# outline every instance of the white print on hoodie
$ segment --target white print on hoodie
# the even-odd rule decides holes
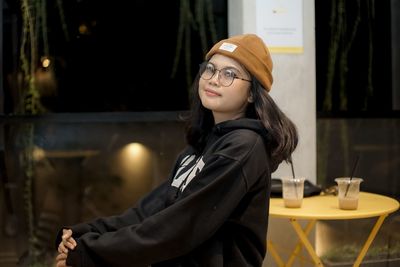
[[[185,188],[194,177],[201,171],[205,164],[203,160],[202,161],[203,157],[196,158],[195,155],[189,155],[182,159],[182,163],[178,170],[177,171],[173,181],[171,185],[183,191]],[[187,169],[186,168],[191,165],[193,165]]]

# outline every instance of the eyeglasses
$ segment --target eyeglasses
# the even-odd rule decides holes
[[[231,85],[235,79],[238,79],[250,82],[252,81],[250,80],[238,77],[237,75],[231,67],[227,67],[220,70],[216,69],[214,65],[210,63],[206,62],[200,65],[200,77],[205,80],[210,80],[215,74],[218,70],[218,80],[221,85],[225,87],[227,87]]]

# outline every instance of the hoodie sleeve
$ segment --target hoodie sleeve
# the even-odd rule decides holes
[[[80,223],[75,225],[62,227],[57,233],[55,243],[56,251],[61,240],[63,229],[71,229],[73,232],[73,237],[76,239],[82,235],[89,232],[93,232],[101,234],[108,231],[115,231],[120,228],[130,225],[140,223],[145,218],[157,212],[165,207],[166,199],[169,186],[171,180],[180,160],[190,148],[187,148],[181,152],[177,159],[173,169],[168,178],[155,189],[150,192],[141,199],[135,207],[127,209],[125,212],[120,215],[107,217],[101,217],[89,222]]]
[[[160,185],[139,201],[136,207],[128,209],[120,215],[116,216],[104,217],[98,218],[90,222],[82,223],[71,226],[66,226],[61,228],[58,233],[55,241],[56,249],[61,241],[62,229],[71,229],[73,233],[73,237],[76,239],[88,232],[92,232],[100,234],[111,231],[115,231],[120,228],[130,225],[139,223],[143,221],[143,219],[157,212],[165,207],[165,199],[169,185],[169,181],[166,181]]]
[[[79,235],[81,235],[87,232],[94,232],[102,234],[106,232],[113,231],[131,224],[136,224],[142,222],[144,218],[148,217],[155,213],[164,208],[165,204],[165,199],[167,194],[168,186],[168,181],[165,181],[159,186],[139,201],[137,206],[129,209],[120,215],[115,216],[105,217],[99,218],[89,223],[84,223],[76,225],[70,228]]]
[[[151,264],[180,256],[188,253],[212,236],[228,218],[248,191],[250,186],[263,176],[267,170],[264,164],[257,164],[251,170],[250,180],[243,172],[243,166],[254,157],[259,157],[258,153],[253,150],[263,141],[257,140],[257,145],[253,143],[251,147],[247,147],[246,155],[241,155],[242,161],[223,156],[224,153],[214,154],[207,159],[204,167],[182,193],[179,200],[172,205],[146,218],[141,222],[124,227],[117,230],[103,233],[89,232],[80,237],[78,245],[74,250],[69,252],[67,262],[70,266],[94,266],[98,265],[127,266],[147,266]]]

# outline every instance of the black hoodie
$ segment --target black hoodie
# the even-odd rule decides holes
[[[135,208],[131,208],[121,215],[97,219],[91,222],[75,225],[70,227],[78,244],[76,248],[68,253],[67,264],[71,266],[186,266],[205,266],[210,267],[233,266],[261,266],[266,252],[266,239],[268,216],[271,171],[268,133],[259,120],[239,119],[215,124],[203,153],[198,156],[191,147],[186,148],[179,157],[169,179],[143,198]],[[60,242],[61,230],[56,241],[57,246]]]

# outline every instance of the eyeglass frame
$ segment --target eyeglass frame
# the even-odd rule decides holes
[[[231,68],[232,67],[227,67],[220,69],[215,68],[215,66],[211,63],[208,61],[206,61],[200,64],[200,70],[199,75],[201,79],[206,80],[211,80],[215,75],[218,70],[218,74],[217,78],[219,83],[224,87],[228,87],[232,85],[235,79],[244,80],[242,81],[252,82],[252,80],[249,80],[244,78],[238,77],[236,73],[233,72],[234,76],[232,79],[231,83],[227,85],[222,84],[221,79],[221,71]],[[214,66],[214,71],[210,77],[210,78],[207,79],[202,77],[202,74],[206,71],[206,67],[209,63],[210,64]],[[203,69],[204,67],[204,71]]]

